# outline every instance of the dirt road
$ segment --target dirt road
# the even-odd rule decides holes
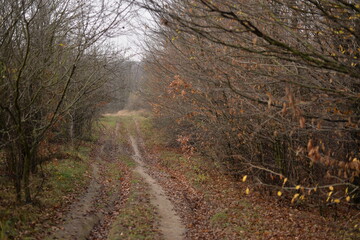
[[[140,153],[136,139],[132,136],[130,136],[132,147],[134,151],[133,159],[135,160],[138,165],[134,170],[141,175],[146,182],[150,185],[151,195],[151,202],[157,209],[160,216],[160,229],[163,235],[165,240],[174,240],[183,239],[185,232],[185,228],[180,219],[175,213],[173,204],[169,200],[164,191],[157,181],[149,175],[146,171],[146,166]]]
[[[112,184],[110,187],[108,183],[113,181],[105,173],[110,170],[115,171],[124,171],[124,169],[113,170],[114,163],[122,164],[117,156],[124,150],[118,141],[119,137],[120,126],[118,122],[115,126],[102,133],[99,143],[93,151],[92,168],[92,178],[86,191],[78,201],[73,203],[68,214],[64,217],[62,225],[50,236],[46,239],[68,239],[74,240],[97,239],[108,239],[108,234],[113,222],[127,197],[127,191],[121,188],[121,183]],[[129,139],[128,140],[131,149],[126,154],[130,155],[136,164],[136,166],[133,170],[135,174],[139,175],[143,184],[148,185],[149,200],[156,210],[160,234],[163,239],[168,240],[177,240],[184,239],[186,230],[179,217],[175,212],[173,203],[169,199],[166,193],[157,181],[147,173],[148,169],[139,150],[137,139],[132,136],[121,136]],[[110,197],[106,195],[113,193]],[[126,174],[122,172],[121,175]]]

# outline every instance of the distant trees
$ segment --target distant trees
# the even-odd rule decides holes
[[[5,152],[7,170],[13,180],[17,195],[17,200],[21,201],[23,194],[27,203],[31,202],[30,177],[41,162],[39,156],[39,146],[45,141],[49,140],[50,133],[54,131],[58,126],[65,126],[70,137],[83,135],[85,127],[90,126],[100,106],[106,102],[106,94],[105,83],[114,78],[111,71],[119,64],[118,56],[104,48],[102,44],[105,36],[116,34],[117,28],[127,17],[129,5],[122,1],[117,2],[102,0],[97,1],[73,0],[11,0],[2,0],[0,6],[0,137],[0,150]]]
[[[152,87],[152,103],[155,111],[170,122],[177,122],[175,129],[182,144],[188,144],[223,163],[231,173],[237,175],[252,174],[257,184],[281,186],[290,190],[296,185],[305,185],[312,189],[319,185],[319,189],[326,189],[329,184],[352,186],[352,195],[359,189],[358,181],[360,172],[359,149],[359,90],[360,68],[359,64],[360,50],[360,5],[357,1],[345,0],[315,1],[311,0],[301,1],[264,0],[248,1],[236,0],[214,1],[203,0],[167,1],[146,0],[143,6],[151,11],[158,21],[153,37],[157,44],[150,45],[146,60],[148,77]],[[350,193],[340,195],[345,199]]]
[[[112,112],[118,111],[120,109],[124,109],[135,110],[144,108],[146,105],[141,99],[138,95],[140,95],[142,90],[143,82],[143,67],[141,62],[133,61],[125,61],[122,65],[117,76],[125,80],[122,81],[112,81],[108,83],[111,89],[118,89],[113,96],[112,101],[106,107],[107,111]]]

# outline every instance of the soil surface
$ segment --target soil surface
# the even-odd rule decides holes
[[[72,240],[95,239],[106,239],[108,228],[111,223],[111,214],[120,208],[125,194],[120,183],[109,183],[108,177],[104,174],[109,167],[109,164],[118,161],[117,157],[120,147],[116,141],[117,131],[110,133],[105,131],[98,144],[92,152],[92,173],[91,180],[84,195],[77,201],[73,203],[61,226],[52,235],[45,239],[67,239]],[[114,194],[109,194],[109,190],[116,190]]]
[[[93,163],[92,166],[93,169],[92,174],[92,179],[84,196],[77,202],[73,204],[69,213],[66,218],[63,226],[48,239],[86,239],[89,235],[94,226],[98,223],[102,216],[102,214],[94,211],[94,205],[95,201],[100,194],[100,190],[101,186],[100,181],[99,169],[96,163]]]
[[[160,229],[163,235],[165,240],[174,240],[183,239],[186,230],[179,217],[174,210],[174,206],[158,182],[147,173],[146,172],[146,166],[140,153],[136,139],[132,136],[130,136],[132,147],[134,151],[133,159],[137,162],[138,166],[134,170],[141,175],[145,181],[149,184],[151,191],[151,202],[157,209],[160,216]]]
[[[182,239],[191,240],[204,239],[208,240],[227,239],[277,239],[359,239],[358,220],[359,215],[355,213],[346,218],[334,217],[337,211],[346,212],[341,209],[329,209],[321,215],[313,208],[297,205],[290,205],[289,200],[284,197],[273,196],[252,188],[251,194],[246,193],[247,183],[226,176],[216,168],[208,166],[208,162],[201,159],[180,158],[174,150],[168,161],[162,154],[170,150],[162,146],[149,147],[150,138],[143,125],[125,111],[109,116],[114,117],[125,117],[127,121],[115,120],[109,129],[102,134],[98,146],[93,150],[92,179],[87,190],[78,202],[74,203],[59,230],[52,235],[50,239],[85,239],[89,240],[114,239],[167,239],[175,240]],[[145,229],[141,234],[141,238],[131,238],[132,231],[139,226],[126,221],[117,222],[117,214],[121,217],[121,209],[125,209],[130,200],[133,205],[145,201],[153,211],[151,221],[144,211],[133,213],[131,220],[152,226]],[[113,184],[104,173],[115,167],[114,171],[122,174]],[[140,196],[141,201],[136,202],[130,198],[133,189],[145,194]],[[124,167],[127,163],[121,162],[119,154],[125,155],[130,162],[131,167]],[[136,176],[137,183],[146,187],[131,187],[135,179],[131,176]],[[111,238],[114,227],[120,232],[115,238]],[[128,230],[130,236],[122,238],[124,229]],[[155,235],[149,235],[149,231],[154,231]]]
[[[112,217],[112,212],[116,212],[121,208],[127,193],[121,186],[116,186],[117,192],[110,197],[106,197],[106,189],[108,188],[106,176],[104,176],[105,169],[109,168],[108,164],[118,161],[117,156],[123,147],[117,142],[120,126],[118,122],[113,130],[109,132],[104,132],[97,146],[93,151],[92,178],[86,191],[80,199],[72,204],[68,213],[64,218],[62,223],[52,235],[46,238],[51,240],[58,239],[80,240],[91,239],[107,239],[109,229],[116,216]],[[137,164],[134,170],[149,187],[150,202],[156,209],[159,221],[158,225],[163,239],[168,240],[179,240],[185,238],[186,229],[182,222],[180,217],[176,214],[175,208],[169,197],[167,192],[162,188],[157,180],[151,176],[152,173],[147,172],[152,171],[141,155],[137,141],[142,141],[142,139],[137,139],[132,136],[128,136],[130,141],[133,155],[132,157]]]

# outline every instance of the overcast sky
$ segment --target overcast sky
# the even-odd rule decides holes
[[[127,49],[126,53],[126,57],[128,57],[134,61],[140,61],[142,57],[143,52],[141,46],[145,40],[144,31],[146,31],[145,24],[151,24],[153,21],[152,17],[149,12],[143,9],[141,9],[136,11],[136,13],[129,22],[124,25],[126,34],[117,37],[110,40],[110,42],[116,46],[116,48]]]

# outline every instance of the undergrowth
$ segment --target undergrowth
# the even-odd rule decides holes
[[[65,155],[68,159],[54,159],[43,164],[40,172],[32,177],[32,189],[35,197],[33,204],[17,204],[15,200],[15,192],[13,187],[8,178],[1,176],[0,193],[0,240],[15,239],[35,239],[45,234],[50,227],[56,224],[57,218],[56,214],[57,210],[62,208],[79,194],[80,194],[89,181],[89,163],[88,161],[90,150],[89,146],[82,146],[75,150],[67,151]]]
[[[254,188],[251,182],[244,182],[226,175],[220,165],[215,162],[197,154],[190,156],[184,155],[180,149],[167,147],[167,136],[161,127],[155,127],[151,117],[132,116],[138,123],[145,146],[151,154],[157,156],[159,166],[169,173],[183,176],[191,186],[204,196],[209,205],[206,213],[213,230],[225,239],[261,239],[275,237],[274,239],[292,239],[298,236],[308,239],[358,239],[360,233],[359,222],[355,219],[348,216],[346,211],[341,212],[342,218],[333,219],[333,212],[326,216],[320,216],[317,209],[311,208],[297,209],[297,205],[291,203],[287,196],[278,197],[276,193],[270,196],[261,191],[261,188]]]

